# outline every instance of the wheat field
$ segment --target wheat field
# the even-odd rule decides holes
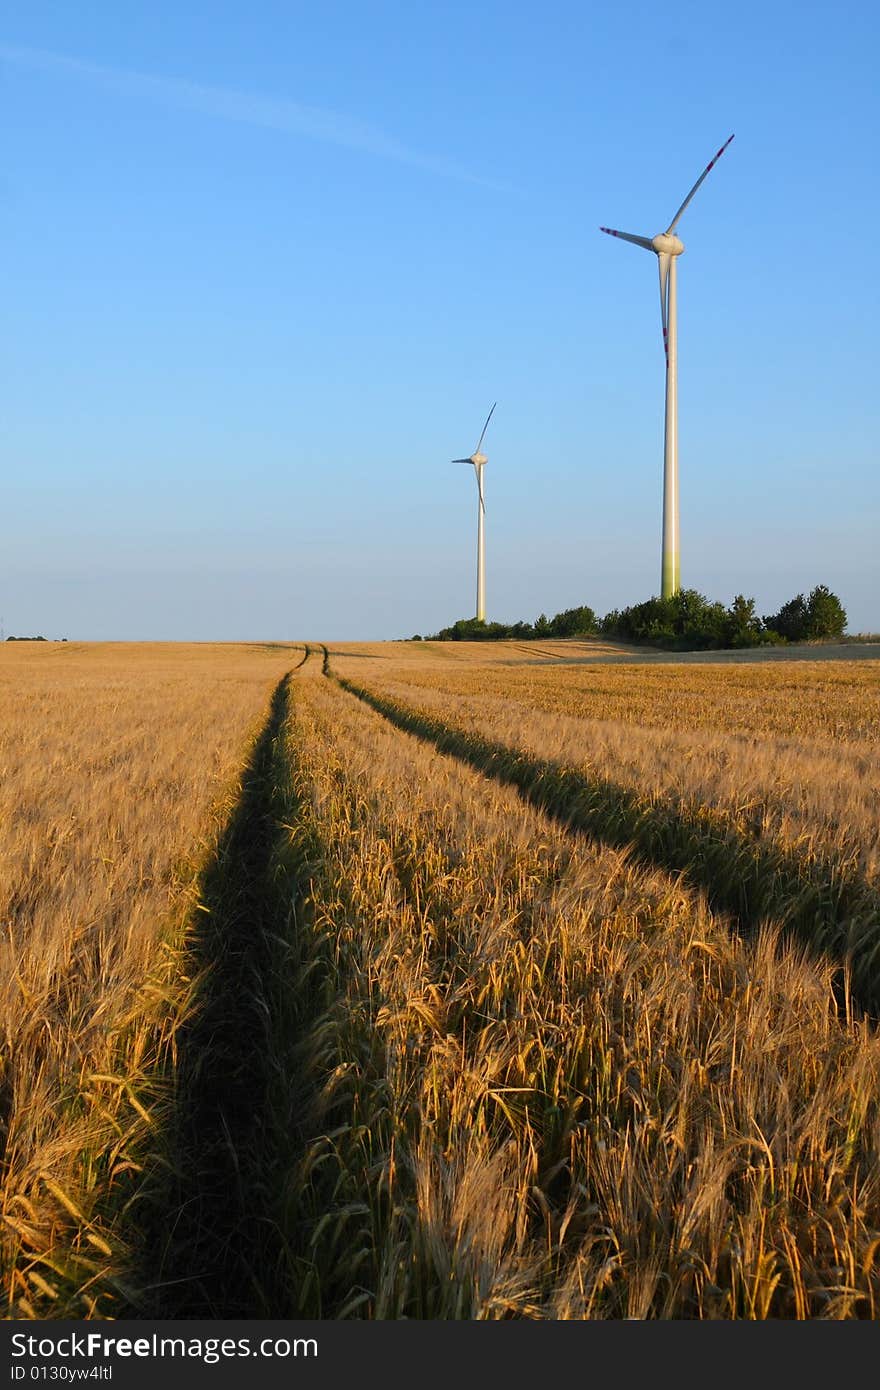
[[[130,1239],[118,1210],[130,1198],[150,1125],[151,1094],[190,985],[182,939],[198,873],[235,798],[244,749],[260,724],[270,689],[303,651],[211,647],[22,645],[0,647],[0,990],[2,994],[2,1111],[4,1126],[2,1205],[4,1284],[10,1307],[19,1315],[51,1315],[56,1307],[79,1317],[114,1305],[110,1281],[125,1267]]]
[[[0,986],[4,997],[2,1247],[7,1317],[155,1316],[485,1319],[872,1319],[880,1315],[880,767],[880,663],[807,652],[775,662],[641,660],[599,643],[241,645],[0,648]]]

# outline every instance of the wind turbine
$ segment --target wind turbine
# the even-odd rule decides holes
[[[674,233],[679,220],[700,186],[733,139],[732,134],[705,168],[679,208],[666,231],[651,238],[643,237],[604,227],[601,231],[656,253],[659,267],[661,314],[666,370],[661,592],[663,598],[672,597],[680,588],[677,400],[677,324],[676,301],[676,261],[686,248]]]
[[[478,532],[477,555],[477,603],[476,620],[485,621],[485,563],[484,520],[485,514],[483,480],[483,470],[488,457],[480,453],[480,448],[497,401],[490,410],[473,454],[469,457],[453,460],[453,463],[472,464],[475,470],[478,490]]]

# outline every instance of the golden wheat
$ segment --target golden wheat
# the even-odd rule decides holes
[[[880,756],[876,744],[829,746],[794,737],[740,738],[703,730],[684,732],[633,725],[613,719],[579,719],[563,714],[550,714],[499,696],[451,694],[446,688],[421,687],[387,678],[366,686],[462,728],[496,739],[537,759],[548,759],[633,788],[648,799],[670,798],[678,804],[716,808],[757,826],[761,835],[775,837],[809,857],[820,843],[867,877],[875,879],[880,861]]]
[[[875,743],[880,735],[880,661],[819,659],[819,649],[796,649],[759,660],[737,660],[737,653],[639,654],[641,660],[609,665],[602,661],[622,656],[622,649],[600,642],[502,643],[387,643],[362,646],[344,645],[331,649],[332,667],[351,679],[384,681],[395,677],[417,688],[440,689],[450,694],[493,697],[550,713],[682,731],[703,730],[758,737],[778,736],[825,742]]]
[[[233,801],[247,740],[264,709],[270,687],[301,656],[301,649],[222,646],[22,645],[0,647],[0,998],[4,1151],[2,1175],[2,1250],[6,1298],[15,1316],[83,1316],[113,1308],[114,1283],[126,1263],[126,1232],[118,1217],[150,1126],[149,1083],[187,991],[180,932],[198,867]]]
[[[588,665],[600,644],[393,644],[303,650],[288,646],[0,647],[0,994],[4,1008],[0,1120],[6,1119],[2,1190],[4,1280],[11,1316],[109,1316],[151,1306],[217,1316],[850,1318],[880,1316],[880,1041],[837,988],[843,962],[867,999],[877,978],[878,667],[829,662]],[[794,947],[783,927],[811,919],[828,957]],[[235,1243],[247,1226],[264,1234],[237,1257]],[[355,683],[362,699],[338,686],[333,671]]]
[[[308,1288],[318,1310],[388,1317],[875,1316],[877,1309],[879,1044],[866,1025],[839,1020],[825,968],[780,945],[771,925],[748,947],[676,881],[635,867],[627,853],[573,840],[514,795],[391,726],[332,686],[300,687],[292,750],[307,815],[325,853],[313,883],[314,931],[330,959],[333,998],[315,1033],[313,1059],[326,1075],[321,1124],[304,1170],[304,1212],[312,1218]]]

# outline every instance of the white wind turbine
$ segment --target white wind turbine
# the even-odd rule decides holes
[[[477,604],[476,619],[485,622],[485,553],[484,520],[485,515],[483,477],[483,470],[488,457],[480,453],[480,447],[497,402],[492,407],[487,418],[473,454],[467,458],[452,460],[453,463],[472,464],[475,470],[478,490],[478,532],[477,555]]]
[[[733,139],[732,134],[706,167],[679,208],[666,231],[651,238],[643,237],[604,227],[601,231],[656,253],[659,265],[661,314],[666,366],[665,427],[661,591],[664,598],[674,595],[680,588],[678,455],[677,422],[677,325],[676,302],[676,259],[684,252],[685,246],[674,233],[679,220],[701,184]]]

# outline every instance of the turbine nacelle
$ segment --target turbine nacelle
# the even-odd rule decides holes
[[[658,255],[679,256],[684,252],[685,248],[681,240],[675,235],[669,232],[665,232],[655,236],[651,240],[651,246]]]

